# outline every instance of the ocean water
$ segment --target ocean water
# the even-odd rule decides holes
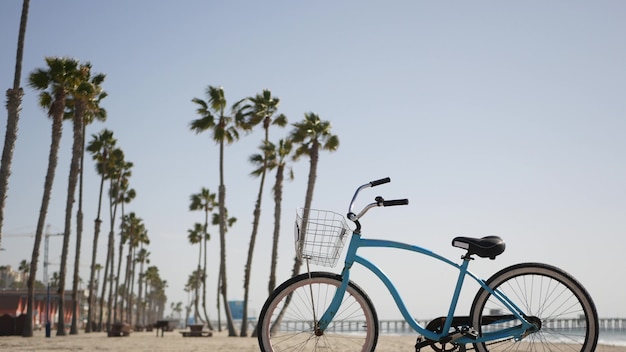
[[[599,336],[599,344],[618,346],[626,346],[626,330],[622,329],[600,329]],[[401,324],[394,324],[392,323],[388,325],[382,324],[380,332],[381,334],[400,335],[418,335],[406,325]]]
[[[626,346],[626,330],[600,330],[599,337],[599,343],[609,345],[622,346]]]

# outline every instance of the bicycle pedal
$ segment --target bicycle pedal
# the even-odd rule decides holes
[[[418,336],[417,340],[416,341],[415,350],[416,352],[420,352],[421,348],[430,345],[430,342],[421,336]]]
[[[463,335],[464,336],[474,340],[478,338],[479,334],[478,331],[471,327],[468,327],[466,326],[461,329],[461,332]]]

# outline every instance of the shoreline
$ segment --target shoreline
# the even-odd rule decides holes
[[[186,330],[177,330],[165,332],[163,337],[157,336],[155,332],[132,332],[130,336],[124,337],[109,337],[103,332],[81,333],[77,335],[55,336],[53,331],[51,338],[46,338],[44,331],[36,331],[33,337],[27,338],[19,336],[0,336],[0,350],[21,351],[125,351],[133,352],[146,351],[191,351],[250,352],[259,350],[256,338],[248,337],[228,337],[226,331],[220,332],[214,332],[212,337],[183,337],[181,332]],[[376,350],[381,352],[414,351],[416,336],[404,335],[389,335],[385,334],[380,336]],[[626,346],[609,345],[599,344],[595,351],[600,352],[626,352]]]

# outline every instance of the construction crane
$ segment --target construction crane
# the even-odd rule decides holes
[[[50,263],[48,259],[49,257],[49,241],[50,237],[63,236],[63,233],[59,233],[51,234],[49,231],[51,225],[46,225],[46,232],[44,235],[45,238],[44,243],[44,249],[43,272],[43,281],[44,285],[47,285],[49,280],[48,273],[48,267]],[[12,235],[10,234],[4,236],[9,237],[34,237],[34,234],[16,234]]]
[[[51,234],[48,231],[45,235],[44,251],[43,272],[43,282],[47,287],[49,278],[48,275],[48,267],[50,263],[48,259],[49,247],[49,238],[52,236],[61,236],[65,235],[63,233]]]

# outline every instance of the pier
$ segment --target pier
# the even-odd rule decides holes
[[[414,331],[405,320],[379,320],[379,328],[381,333],[410,333]],[[599,327],[600,331],[626,331],[626,318],[599,318]],[[580,328],[582,324],[580,319],[554,319],[556,320],[544,321],[545,326],[554,329],[575,329]],[[425,327],[431,320],[418,320],[419,324]]]
[[[396,334],[409,334],[414,332],[410,325],[405,320],[379,320],[379,331],[383,334],[387,333]],[[543,322],[544,326],[551,329],[565,329],[563,330],[578,329],[583,325],[581,319],[557,319]],[[600,331],[626,331],[626,318],[601,318],[599,321],[599,327]],[[344,322],[338,325],[330,324],[329,330],[335,332],[348,332],[360,330],[364,322],[358,321]],[[303,321],[283,321],[282,324],[286,326],[288,330],[300,330],[304,331],[311,328],[311,323]],[[425,327],[431,320],[418,320],[419,324]]]

